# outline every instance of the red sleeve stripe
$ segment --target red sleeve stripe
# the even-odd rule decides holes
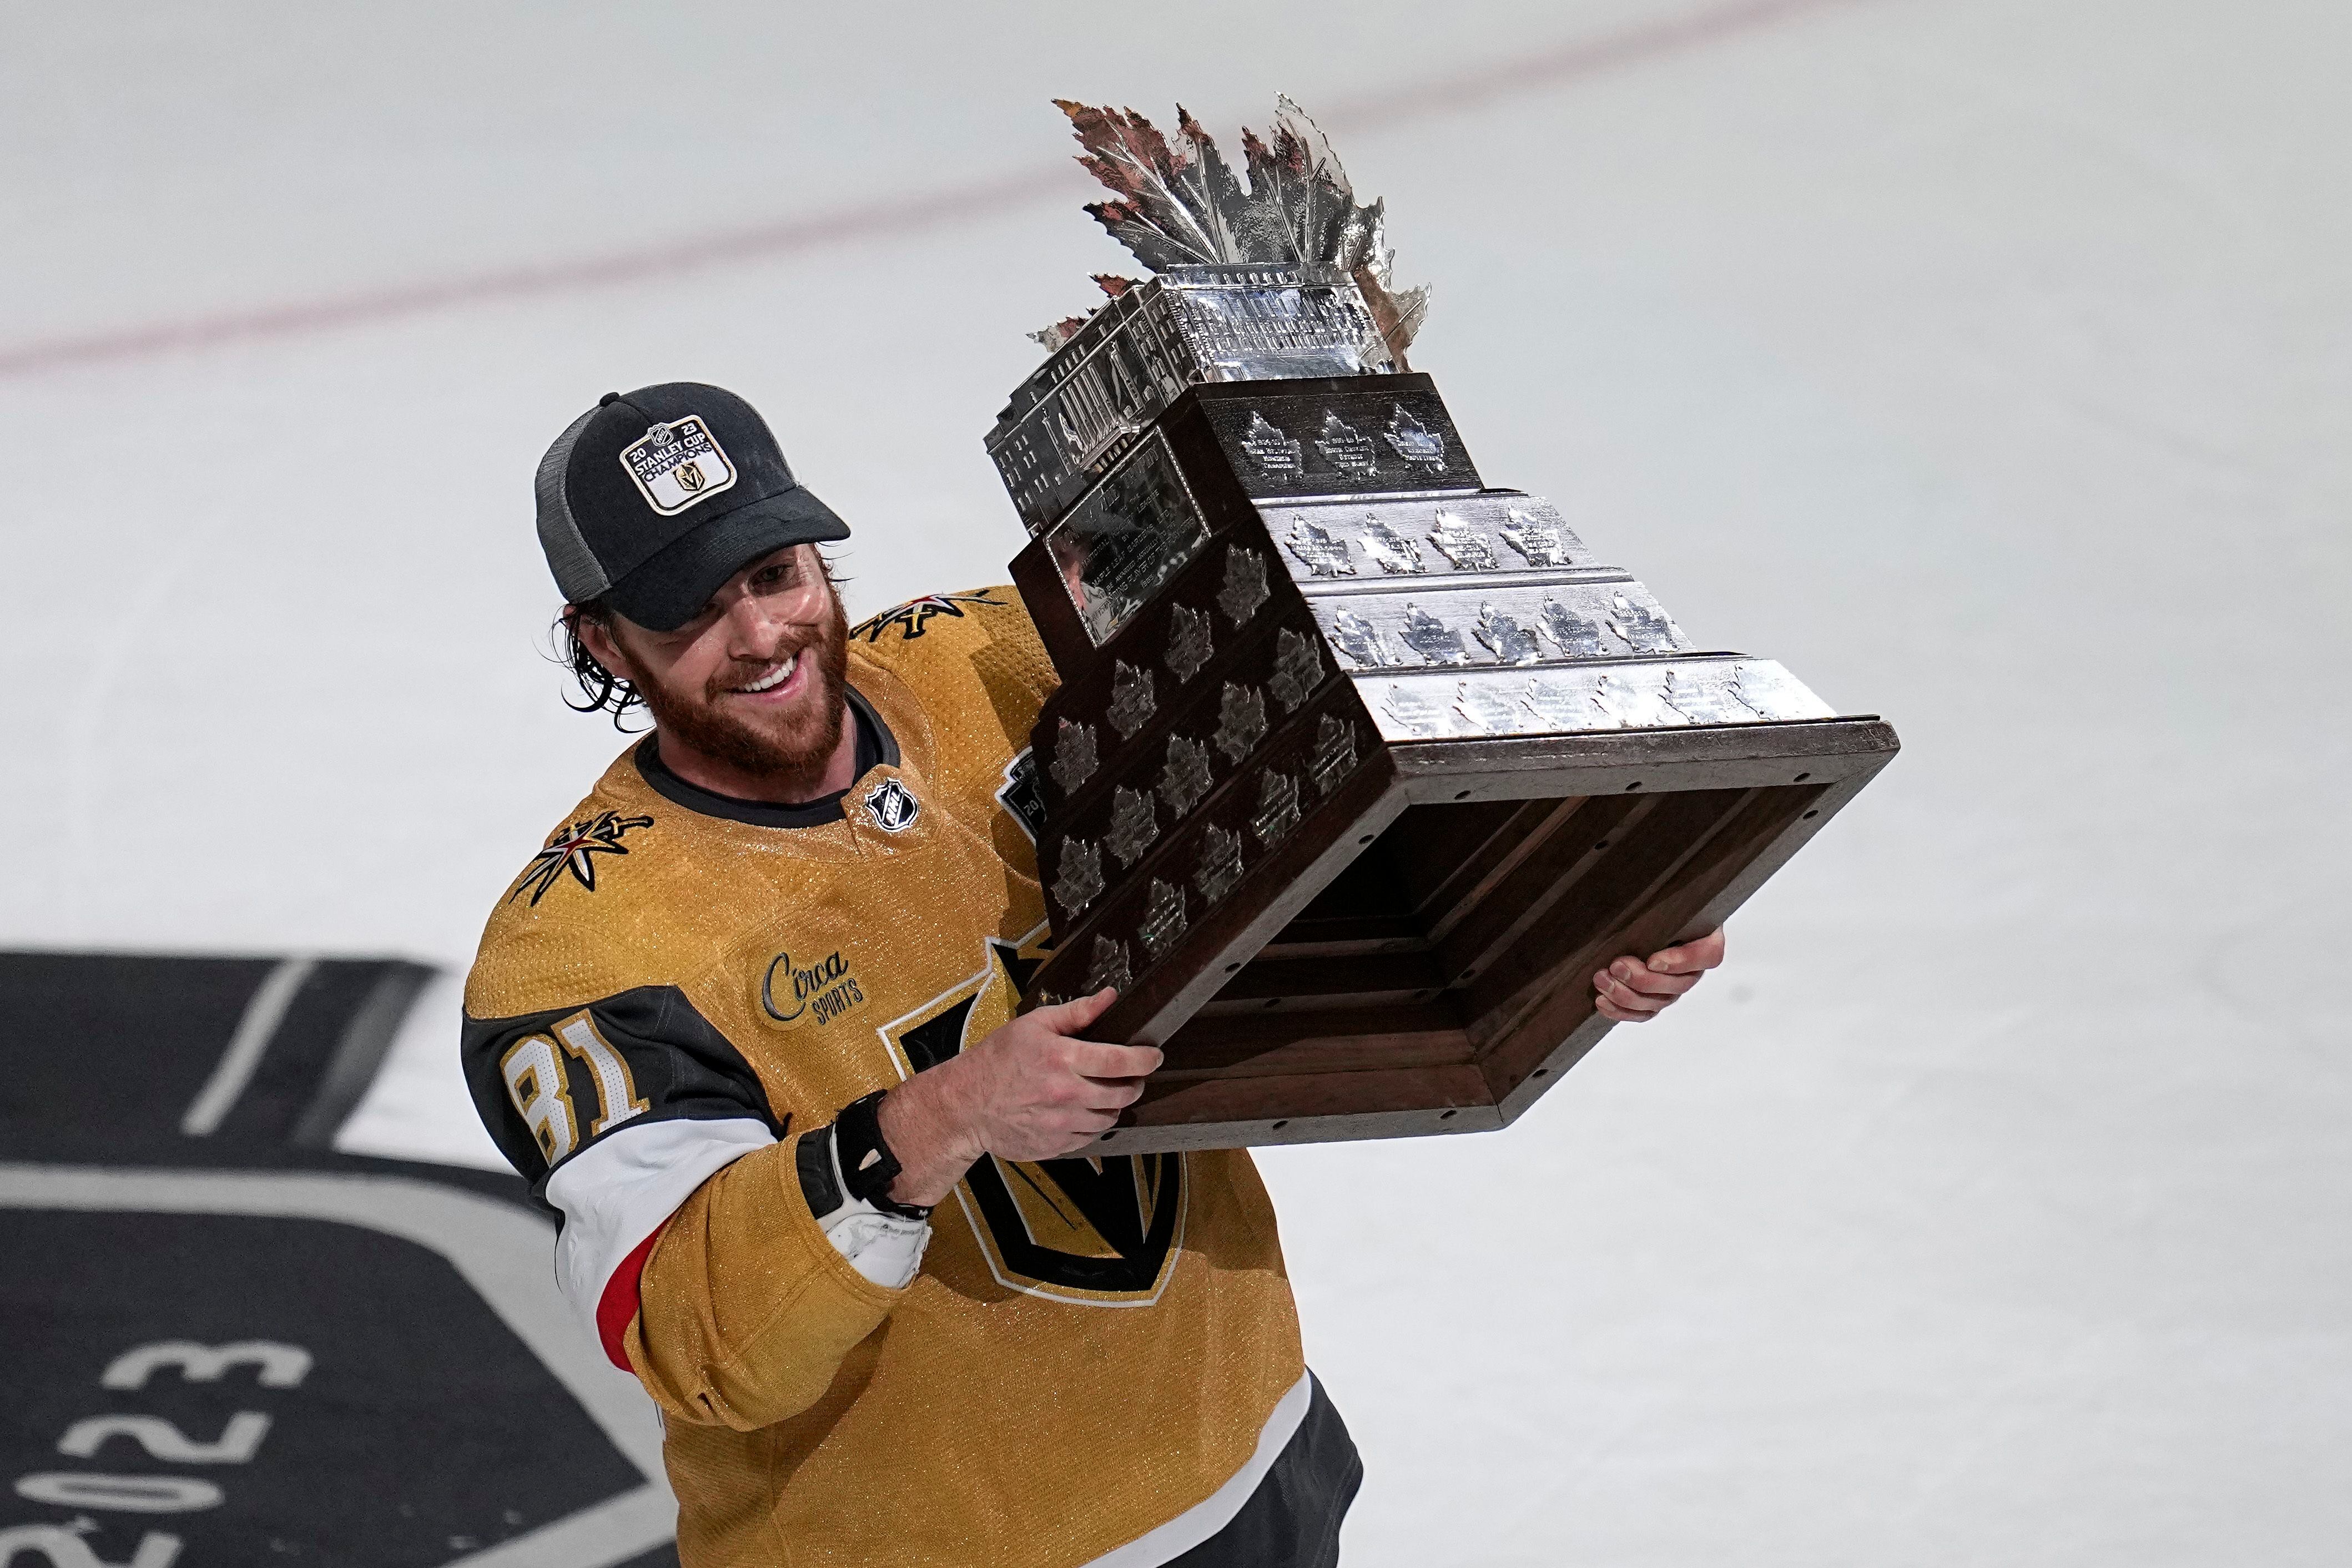
[[[644,1267],[655,1245],[666,1228],[666,1224],[648,1236],[620,1262],[607,1281],[597,1306],[595,1316],[599,1337],[608,1359],[621,1371],[635,1375],[635,1370],[625,1351],[627,1328],[640,1310],[640,1282]]]

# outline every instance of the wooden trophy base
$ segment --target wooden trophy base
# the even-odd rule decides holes
[[[1291,890],[1229,939],[1223,988],[1162,1042],[1168,1060],[1102,1146],[1126,1153],[1492,1130],[1510,1123],[1612,1027],[1596,1009],[1591,975],[1618,955],[1647,953],[1717,927],[1894,757],[1894,731],[1874,717],[1802,723],[1395,745],[1352,783],[1372,796],[1360,813],[1338,800],[1284,850]]]

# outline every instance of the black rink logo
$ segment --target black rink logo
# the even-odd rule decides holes
[[[816,964],[804,967],[793,967],[790,952],[780,952],[770,963],[761,981],[761,1000],[763,1012],[777,1022],[793,1022],[814,1010],[815,1021],[824,1025],[866,999],[840,951],[835,951]]]

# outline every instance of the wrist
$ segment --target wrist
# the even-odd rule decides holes
[[[917,1073],[885,1095],[877,1107],[878,1126],[899,1163],[901,1168],[889,1192],[895,1201],[926,1207],[943,1200],[984,1150],[976,1131],[963,1124],[953,1106],[951,1061]]]
[[[927,1219],[929,1205],[911,1205],[896,1197],[895,1188],[903,1167],[887,1134],[882,1130],[879,1110],[886,1092],[877,1091],[851,1103],[838,1113],[831,1127],[831,1145],[836,1176],[848,1197],[904,1218]]]

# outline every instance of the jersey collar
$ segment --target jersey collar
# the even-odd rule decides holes
[[[678,777],[659,757],[656,734],[649,734],[633,750],[635,765],[646,785],[671,803],[697,813],[757,827],[790,829],[821,826],[845,820],[842,802],[846,789],[795,804],[746,800],[709,790]],[[877,710],[854,685],[844,685],[856,735],[856,773],[850,789],[877,766],[899,767],[901,758],[898,741]]]

